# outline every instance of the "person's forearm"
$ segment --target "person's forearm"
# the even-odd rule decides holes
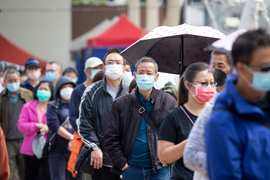
[[[61,126],[60,126],[57,132],[57,134],[64,138],[68,140],[72,140],[71,139],[72,134],[67,131],[66,129]]]
[[[165,149],[160,155],[160,157],[159,157],[162,163],[168,164],[176,161],[183,157],[184,149],[187,142],[187,140],[185,140],[180,143],[176,145],[171,146]]]

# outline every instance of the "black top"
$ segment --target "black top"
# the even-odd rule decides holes
[[[35,86],[34,88],[31,84],[30,85],[27,79],[25,82],[24,80],[23,84],[22,82],[20,86],[33,92],[33,94],[35,90]]]
[[[178,144],[187,139],[193,125],[189,119],[179,106],[176,108],[168,112],[165,117],[159,131],[159,140],[163,140],[171,142]],[[184,166],[183,159],[184,158],[182,158],[174,162],[172,171],[171,175],[171,179],[175,179],[192,180],[193,178],[193,172],[188,169]],[[189,112],[185,107],[186,106],[182,106],[183,108],[194,123],[198,117],[194,115]]]
[[[74,130],[77,132],[77,126],[76,121],[79,116],[79,107],[83,93],[86,88],[84,84],[82,82],[82,84],[75,87],[72,93],[71,98],[69,104],[69,120]]]

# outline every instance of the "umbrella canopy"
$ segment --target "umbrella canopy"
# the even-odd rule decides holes
[[[231,54],[231,50],[234,42],[238,37],[248,31],[244,29],[240,29],[228,35],[222,39],[216,41],[210,45],[206,47],[206,50],[212,51],[216,51],[227,54]]]
[[[140,39],[120,53],[122,56],[133,65],[135,65],[137,60],[144,56],[148,56],[153,58],[157,62],[159,67],[159,71],[164,72],[177,74],[181,74],[183,69],[193,62],[209,62],[210,58],[210,52],[204,51],[204,48],[208,45],[221,38],[225,37],[225,35],[217,30],[211,27],[201,26],[193,26],[185,24],[180,25],[172,27],[164,26],[158,27],[153,30]]]

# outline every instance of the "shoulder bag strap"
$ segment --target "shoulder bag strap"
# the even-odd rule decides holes
[[[145,107],[142,107],[136,96],[134,92],[130,93],[131,96],[135,106],[138,108],[138,112],[145,118],[147,122],[154,130],[157,135],[159,131],[159,130],[155,123],[153,121],[147,113],[144,108]]]
[[[237,115],[248,120],[255,122],[269,129],[270,129],[270,124],[256,118],[251,116],[245,115],[247,114],[242,114],[242,115],[238,113],[235,109],[229,108],[221,107],[216,109],[213,111],[223,110],[232,112],[232,113]]]

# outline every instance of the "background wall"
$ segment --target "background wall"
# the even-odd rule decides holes
[[[63,67],[65,67],[73,65],[70,56],[69,47],[71,40],[71,1],[69,0],[0,0],[0,6],[3,10],[0,14],[0,33],[17,45],[35,55],[48,61],[57,61],[62,63]]]

